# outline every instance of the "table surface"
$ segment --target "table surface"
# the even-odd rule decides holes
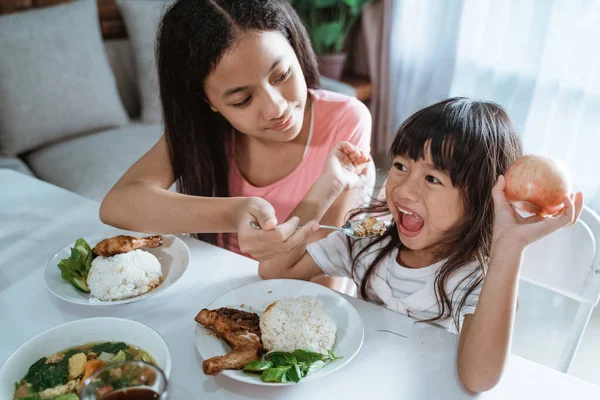
[[[291,387],[261,387],[238,382],[223,376],[209,377],[202,373],[202,359],[195,349],[194,318],[198,311],[220,295],[234,288],[260,280],[255,261],[186,236],[180,236],[191,250],[191,261],[184,275],[170,289],[142,301],[111,307],[93,307],[70,304],[55,297],[45,287],[43,271],[50,258],[60,249],[78,237],[111,233],[114,229],[101,223],[98,217],[99,204],[55,186],[10,170],[0,170],[0,311],[0,360],[4,360],[26,340],[50,328],[66,322],[89,317],[109,316],[127,318],[141,322],[158,331],[166,339],[173,361],[170,381],[171,399],[294,399],[319,398],[432,399],[464,399],[474,397],[489,399],[600,399],[600,387],[515,356],[510,357],[503,378],[496,388],[478,396],[471,395],[463,389],[456,375],[455,360],[457,337],[449,332],[422,324],[415,324],[408,317],[354,298],[346,297],[360,314],[365,326],[364,343],[356,358],[346,366],[325,378]]]

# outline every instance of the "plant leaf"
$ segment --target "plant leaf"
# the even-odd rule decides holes
[[[319,45],[326,49],[331,48],[336,42],[342,33],[343,31],[343,25],[342,21],[334,21],[332,22],[326,22],[320,25],[314,30],[313,35],[313,40],[319,43]]]
[[[313,0],[312,2],[312,6],[317,9],[319,9],[331,7],[338,8],[334,6],[337,6],[338,0]]]

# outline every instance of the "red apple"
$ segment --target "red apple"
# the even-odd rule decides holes
[[[571,182],[569,170],[564,163],[545,157],[533,155],[524,155],[508,168],[505,174],[505,194],[508,201],[515,207],[526,212],[543,216],[554,215],[564,207],[563,198],[571,193]]]

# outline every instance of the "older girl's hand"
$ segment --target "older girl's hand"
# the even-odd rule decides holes
[[[567,196],[563,199],[565,207],[560,212],[555,215],[547,217],[536,216],[524,217],[518,214],[507,200],[504,192],[505,184],[504,176],[500,176],[492,191],[495,215],[492,245],[497,245],[501,242],[503,247],[509,243],[514,244],[523,249],[530,244],[548,235],[561,228],[574,224],[580,216],[583,205],[583,195],[580,191]]]
[[[256,197],[244,198],[241,206],[236,213],[234,222],[238,236],[240,250],[258,261],[266,260],[282,253],[286,253],[307,242],[312,234],[320,227],[313,220],[298,230],[299,219],[295,216],[281,225],[277,225],[277,219],[272,205],[264,199]],[[254,228],[249,224],[253,221],[259,224],[261,229]]]

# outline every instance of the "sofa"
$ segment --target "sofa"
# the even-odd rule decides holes
[[[0,16],[0,128],[0,168],[9,168],[28,174],[99,202],[124,172],[158,140],[163,131],[153,55],[153,40],[160,13],[169,2],[162,0],[117,0],[130,36],[124,39],[103,39],[100,30],[96,0],[77,0],[73,2],[24,12]],[[353,96],[357,94],[352,86],[323,77],[322,88]]]

